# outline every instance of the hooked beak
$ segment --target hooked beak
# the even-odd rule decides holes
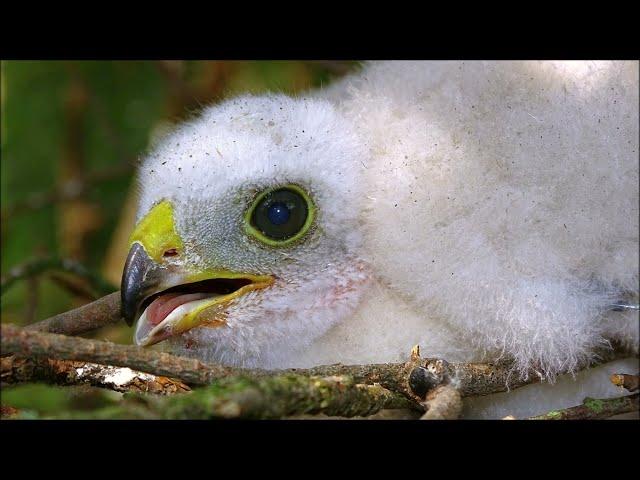
[[[134,338],[136,344],[146,346],[154,344],[200,326],[218,327],[225,324],[225,310],[233,300],[253,290],[265,288],[273,283],[273,277],[265,275],[257,275],[233,272],[226,270],[207,270],[195,273],[185,271],[175,265],[162,265],[155,262],[148,256],[142,245],[135,243],[130,250],[122,278],[121,292],[122,315],[130,326],[137,320]]]
[[[134,243],[130,250],[125,265],[121,285],[121,295],[122,315],[128,325],[132,326],[136,318],[136,315],[144,299],[158,289],[160,281],[160,274],[161,268],[151,260],[140,243]]]
[[[132,243],[124,268],[121,285],[122,315],[130,327],[137,320],[134,338],[136,344],[144,346],[151,345],[200,326],[218,327],[224,325],[226,309],[235,299],[251,291],[268,287],[275,281],[272,276],[233,272],[225,269],[192,271],[181,263],[165,258],[169,251],[171,257],[182,254],[183,246],[173,227],[172,209],[168,210],[169,220],[165,211],[158,220],[161,210],[167,210],[168,202],[163,202],[154,208],[140,223],[132,236]]]

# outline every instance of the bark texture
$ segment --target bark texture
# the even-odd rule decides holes
[[[122,319],[120,312],[121,303],[120,298],[120,291],[105,296],[93,302],[30,325],[24,328],[27,330],[62,334],[71,336],[82,334],[119,321]]]
[[[0,376],[3,385],[30,382],[42,382],[67,386],[87,384],[92,386],[106,388],[120,392],[134,392],[160,394],[164,395],[178,393],[182,393],[192,390],[182,382],[166,377],[158,376],[132,370],[126,367],[116,367],[76,361],[47,359],[18,358],[14,356],[0,358],[1,367]]]
[[[233,418],[254,419],[276,419],[295,415],[316,414],[346,417],[367,416],[384,409],[405,409],[413,407],[411,402],[401,395],[389,391],[378,385],[368,385],[356,384],[352,378],[344,376],[330,377],[305,377],[294,375],[278,375],[272,377],[257,379],[246,377],[236,377],[222,380],[184,395],[161,397],[130,395],[118,405],[91,412],[83,412],[80,418],[109,419],[229,419]]]
[[[530,420],[592,420],[605,419],[616,415],[634,412],[638,412],[639,408],[639,393],[633,395],[616,398],[603,399],[585,398],[582,405],[571,407],[566,409],[556,410],[535,417],[531,417]]]

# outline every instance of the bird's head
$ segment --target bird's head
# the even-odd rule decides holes
[[[140,200],[136,226],[130,238],[130,250],[122,278],[123,315],[130,324],[137,321],[134,337],[138,345],[151,345],[168,339],[171,346],[204,359],[244,365],[271,364],[309,343],[353,311],[371,276],[368,267],[359,256],[363,188],[357,179],[366,152],[353,129],[331,105],[321,100],[278,96],[241,97],[210,108],[163,139],[144,160],[139,171]]]

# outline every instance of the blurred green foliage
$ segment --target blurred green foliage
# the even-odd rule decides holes
[[[238,93],[273,91],[292,93],[326,84],[356,67],[357,62],[229,61],[3,61],[1,65],[1,126],[0,201],[2,208],[1,233],[1,270],[4,277],[13,267],[36,257],[55,256],[77,259],[94,272],[104,271],[105,253],[110,247],[133,179],[135,162],[144,154],[155,132],[213,102]],[[1,296],[2,321],[20,324],[42,319],[89,301],[44,271],[35,281],[19,280]],[[69,394],[59,387],[21,386],[3,390],[3,401],[17,407],[48,412],[69,407]],[[124,326],[98,336],[117,341],[128,341],[130,330]],[[70,185],[83,185],[79,194],[72,198],[68,196]]]

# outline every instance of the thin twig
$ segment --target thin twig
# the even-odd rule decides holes
[[[526,376],[522,376],[514,372],[512,364],[507,360],[494,363],[450,363],[441,359],[432,359],[426,358],[422,365],[436,377],[435,385],[453,381],[463,397],[488,395],[507,391],[527,385],[537,383],[543,380],[537,373],[531,372]],[[593,360],[583,365],[580,369],[589,368],[615,360],[638,355],[628,351],[616,343],[611,341],[612,348],[602,348],[595,352]]]
[[[89,302],[95,301],[98,297],[90,290],[92,289],[82,282],[69,278],[63,274],[55,273],[51,273],[48,277],[57,285],[79,299]],[[32,321],[27,323],[33,323]]]
[[[43,257],[34,259],[14,267],[0,281],[0,294],[4,294],[10,287],[18,281],[27,278],[52,270],[64,271],[72,273],[87,280],[99,296],[106,295],[114,291],[114,287],[100,276],[75,260],[52,257]]]
[[[635,394],[623,397],[603,399],[585,398],[582,405],[571,407],[566,409],[556,410],[538,416],[530,417],[529,420],[590,420],[605,419],[617,415],[639,411],[639,394]]]
[[[115,323],[122,319],[120,311],[121,299],[119,291],[105,296],[93,302],[80,307],[60,314],[27,326],[26,330],[61,334],[68,335],[77,335],[92,331],[107,325]]]

